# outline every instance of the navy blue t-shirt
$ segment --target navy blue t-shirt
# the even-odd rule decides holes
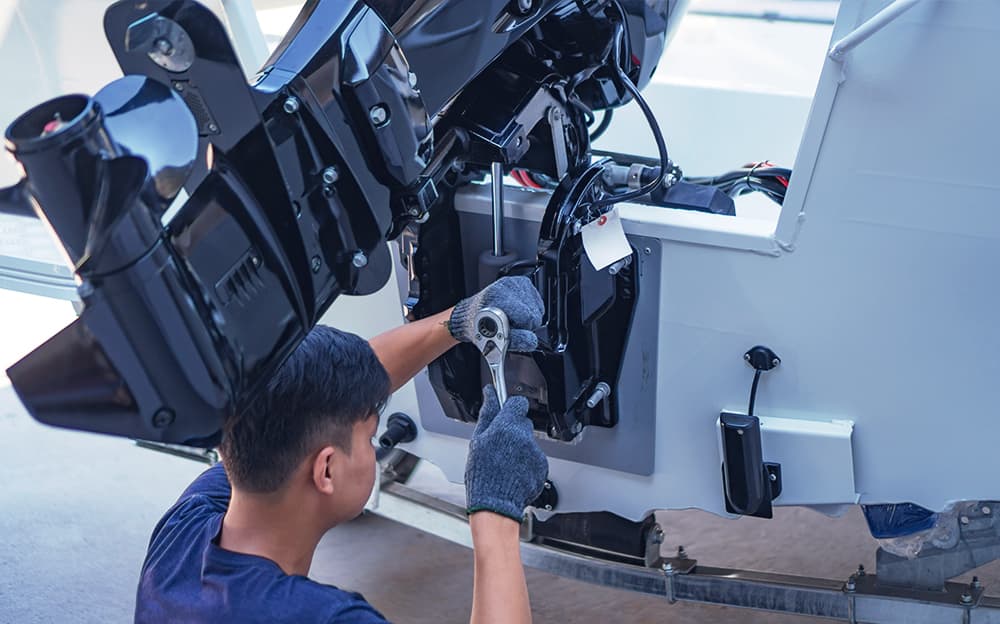
[[[385,620],[361,595],[318,583],[304,576],[285,574],[276,563],[266,558],[224,550],[217,543],[223,517],[229,505],[232,487],[221,464],[208,469],[192,483],[154,529],[138,586],[135,623],[261,623],[384,624]]]

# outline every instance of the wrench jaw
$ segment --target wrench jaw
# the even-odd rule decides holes
[[[482,309],[476,316],[476,334],[474,344],[479,349],[487,363],[500,404],[505,404],[507,397],[507,391],[505,377],[505,363],[509,342],[510,330],[508,318],[504,312],[498,308],[488,307]]]

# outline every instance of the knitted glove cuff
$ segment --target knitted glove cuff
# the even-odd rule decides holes
[[[478,294],[471,297],[461,300],[454,308],[450,316],[448,324],[449,333],[457,340],[461,342],[469,342],[474,334],[475,316],[479,307],[478,303],[481,297]]]
[[[520,524],[523,520],[524,516],[524,508],[519,509],[509,501],[491,498],[478,501],[473,505],[470,505],[467,510],[467,515],[471,515],[480,511],[485,511],[495,513],[514,520]]]

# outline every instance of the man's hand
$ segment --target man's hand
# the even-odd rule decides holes
[[[548,461],[534,438],[532,423],[527,417],[528,403],[524,397],[511,396],[501,408],[494,389],[491,385],[484,388],[484,403],[470,443],[465,476],[468,512],[491,511],[520,522],[525,507],[542,492],[548,472]]]
[[[447,325],[452,337],[461,342],[472,342],[476,332],[475,319],[478,312],[485,307],[495,307],[505,311],[511,326],[509,351],[528,352],[537,349],[538,341],[534,331],[541,326],[544,310],[544,306],[540,295],[529,278],[521,276],[502,277],[475,295],[461,301],[454,307]]]

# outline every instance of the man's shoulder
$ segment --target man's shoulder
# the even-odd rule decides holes
[[[385,623],[385,618],[360,594],[316,581],[304,576],[285,576],[284,580],[290,589],[289,593],[295,603],[308,606],[313,613],[322,614],[321,621],[337,624],[374,624]]]

